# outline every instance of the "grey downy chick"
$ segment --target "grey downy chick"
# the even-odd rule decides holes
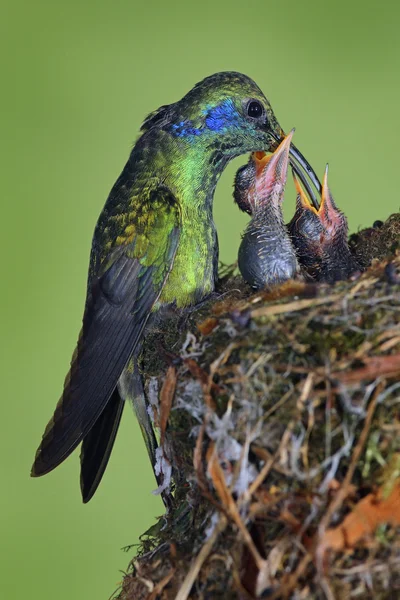
[[[289,161],[289,149],[294,130],[292,130],[284,139],[272,155],[267,155],[263,152],[256,152],[251,155],[248,164],[238,170],[235,180],[234,198],[240,209],[251,215],[251,220],[245,230],[239,250],[238,261],[240,272],[248,284],[257,290],[279,284],[294,277],[299,272],[299,266],[294,248],[283,219],[282,205]]]
[[[360,267],[351,252],[348,245],[348,225],[347,220],[343,212],[339,210],[334,201],[328,185],[328,167],[326,167],[322,186],[321,201],[319,209],[313,207],[294,173],[293,175],[297,193],[295,214],[288,226],[289,231],[302,269],[309,280],[331,283],[349,278],[354,272],[358,271]]]

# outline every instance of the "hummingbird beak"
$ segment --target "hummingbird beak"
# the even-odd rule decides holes
[[[255,197],[262,202],[269,200],[281,203],[283,199],[283,195],[287,177],[287,171],[289,163],[289,158],[290,146],[294,130],[294,128],[283,140],[272,155],[268,155],[263,152],[257,152],[253,153],[252,158],[254,162],[256,175],[254,186]]]
[[[289,151],[290,157],[290,165],[303,185],[309,197],[314,208],[319,209],[319,202],[310,184],[311,183],[317,191],[318,195],[321,195],[322,186],[315,172],[309,163],[297,147],[292,144]],[[281,140],[275,136],[275,134],[272,134],[278,143]]]

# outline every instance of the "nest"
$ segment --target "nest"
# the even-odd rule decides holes
[[[290,282],[270,292],[254,294],[229,269],[222,278],[220,296],[190,314],[165,317],[146,338],[142,367],[149,401],[160,432],[162,455],[158,466],[164,475],[162,493],[172,492],[169,510],[141,539],[140,551],[130,564],[117,597],[122,600],[289,598],[304,599],[364,598],[386,599],[400,597],[400,258],[400,215],[393,215],[385,223],[352,236],[350,247],[367,270],[349,281],[330,286]]]

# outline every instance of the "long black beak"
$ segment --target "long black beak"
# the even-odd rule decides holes
[[[319,206],[319,202],[316,197],[306,178],[307,176],[320,196],[322,190],[322,186],[312,167],[299,150],[292,144],[289,151],[290,157],[290,163],[293,169],[296,173],[304,186],[314,207],[318,210]],[[297,161],[298,165],[294,162]]]
[[[303,185],[309,197],[311,202],[315,209],[319,210],[319,202],[315,193],[309,182],[314,186],[319,196],[321,196],[322,186],[312,167],[300,151],[292,143],[289,152],[291,167],[296,174]],[[274,135],[274,137],[279,144],[282,140]]]

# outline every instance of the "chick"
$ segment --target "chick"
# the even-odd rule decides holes
[[[307,279],[331,284],[337,281],[349,278],[354,272],[359,271],[360,267],[351,252],[348,245],[348,227],[347,220],[343,212],[338,209],[334,201],[328,185],[328,167],[326,167],[322,186],[321,203],[319,209],[314,208],[302,188],[295,174],[293,173],[294,180],[297,192],[295,215],[289,223],[288,228],[302,270]]]
[[[237,172],[235,182],[234,199],[240,208],[251,215],[251,219],[242,237],[242,241],[239,249],[238,260],[239,268],[243,277],[247,283],[257,290],[279,284],[294,277],[299,271],[299,265],[293,245],[284,222],[282,211],[282,205],[289,161],[289,149],[294,129],[284,139],[272,155],[267,155],[263,152],[256,152],[251,155],[248,163]]]

